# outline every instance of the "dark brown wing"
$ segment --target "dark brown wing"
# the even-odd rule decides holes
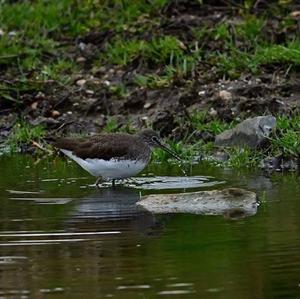
[[[136,149],[138,148],[141,150],[137,152],[143,152],[147,151],[147,146],[140,142],[136,136],[124,134],[105,134],[84,138],[59,138],[54,142],[54,146],[61,149],[69,150],[78,157],[83,159],[90,158],[96,158],[101,159],[108,160],[112,158],[123,158],[128,159],[136,157]]]

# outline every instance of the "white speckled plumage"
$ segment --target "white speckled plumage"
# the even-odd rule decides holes
[[[100,177],[106,180],[113,179],[122,179],[137,175],[140,172],[144,169],[148,162],[149,161],[137,160],[125,160],[119,159],[121,160],[113,159],[107,160],[92,158],[82,159],[76,156],[69,150],[61,149],[62,152],[71,159],[78,163],[80,166],[92,175],[96,177]]]

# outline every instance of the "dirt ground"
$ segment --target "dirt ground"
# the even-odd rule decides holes
[[[207,111],[207,120],[216,118],[225,122],[229,122],[257,115],[274,114],[290,114],[299,111],[300,103],[300,77],[299,68],[293,65],[277,64],[262,65],[256,74],[248,70],[240,71],[230,76],[221,72],[211,59],[206,59],[209,52],[224,51],[224,41],[214,38],[202,40],[203,57],[192,71],[179,78],[173,77],[171,83],[161,87],[140,86],[134,83],[135,74],[160,74],[163,67],[147,65],[142,62],[142,58],[138,57],[125,66],[108,64],[95,67],[94,62],[96,53],[106,50],[106,45],[114,35],[114,31],[106,30],[89,32],[79,37],[59,42],[68,44],[67,56],[72,58],[79,66],[79,72],[70,74],[70,84],[62,86],[57,80],[38,81],[32,78],[30,72],[26,73],[26,88],[19,77],[13,71],[11,77],[7,77],[7,69],[14,67],[16,61],[10,58],[10,63],[3,63],[0,73],[1,80],[16,88],[8,94],[15,99],[17,93],[21,101],[17,103],[2,98],[0,102],[0,134],[2,139],[6,138],[16,120],[22,117],[33,125],[42,124],[51,132],[66,122],[73,121],[72,125],[66,127],[64,134],[77,132],[90,133],[100,132],[105,129],[113,116],[116,129],[129,125],[133,128],[152,126],[164,136],[177,137],[190,133],[194,129],[184,126],[193,111]],[[171,35],[177,37],[187,49],[196,40],[192,33],[193,28],[204,26],[212,31],[219,22],[235,23],[241,20],[239,5],[233,6],[224,1],[209,1],[209,4],[199,5],[197,1],[171,1],[159,13],[161,17],[160,21],[152,30],[159,35]],[[298,20],[290,30],[279,29],[278,24],[283,17],[270,14],[264,27],[265,35],[279,43],[298,34]],[[264,13],[267,1],[256,1],[257,5],[251,13],[258,16]],[[298,11],[299,5],[295,4],[286,8],[285,15]],[[144,32],[137,36],[146,40],[151,36],[152,32]],[[126,86],[126,92],[119,91],[119,86]]]

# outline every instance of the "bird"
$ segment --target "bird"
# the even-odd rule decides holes
[[[153,148],[161,148],[175,158],[180,161],[180,157],[173,152],[170,148],[163,144],[157,132],[151,129],[145,129],[135,134],[115,133],[103,133],[89,137],[75,138],[54,138],[52,144],[68,157],[73,160],[89,173],[97,178],[95,185],[99,187],[100,183],[108,180],[112,180],[112,186],[115,186],[115,180],[120,180],[134,176],[141,172],[150,161]]]

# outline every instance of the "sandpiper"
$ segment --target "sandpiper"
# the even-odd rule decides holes
[[[150,129],[146,129],[134,135],[117,133],[113,134],[102,134],[84,138],[59,138],[54,141],[54,146],[58,148],[67,156],[79,164],[84,169],[92,175],[98,178],[95,185],[99,188],[99,183],[103,180],[111,180],[114,187],[116,179],[122,179],[134,176],[143,170],[145,166],[149,163],[152,150],[155,146],[161,148],[180,161],[180,159],[175,153],[162,143],[157,133]]]

